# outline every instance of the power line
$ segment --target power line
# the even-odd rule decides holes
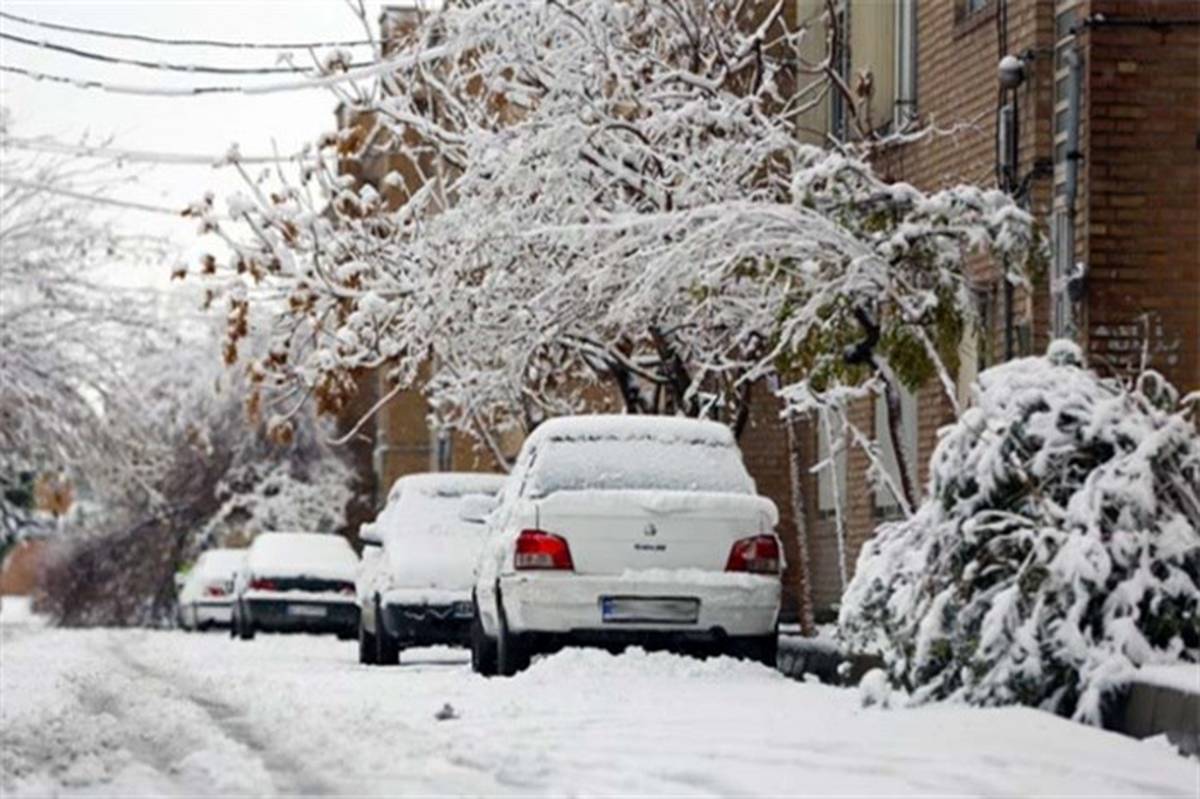
[[[235,75],[252,74],[306,73],[312,73],[312,68],[289,66],[261,67],[227,67],[146,61],[118,57],[45,41],[39,41],[0,31],[0,38],[16,42],[25,45],[68,54],[76,57],[113,64],[135,66],[142,68],[191,73]],[[351,68],[359,68],[369,66],[371,62],[357,62],[347,65]]]
[[[115,160],[133,163],[146,163],[168,165],[200,165],[218,168],[234,164],[255,165],[300,162],[307,158],[320,158],[319,154],[300,152],[285,156],[242,156],[234,151],[218,156],[198,154],[161,152],[140,150],[129,150],[69,143],[46,138],[30,139],[4,136],[0,141],[0,148],[11,148],[36,152]]]
[[[144,35],[103,30],[52,23],[24,17],[0,10],[0,17],[29,25],[48,29],[99,37],[166,45],[197,46],[236,49],[253,49],[284,50],[375,45],[373,40],[356,40],[313,42],[290,42],[278,43],[222,41],[218,40],[162,38]]]
[[[8,65],[0,65],[0,71],[24,76],[34,80],[58,83],[85,89],[98,89],[109,93],[140,96],[179,97],[198,96],[212,94],[231,94],[260,95],[320,88],[373,77],[423,61],[435,60],[444,54],[445,48],[431,48],[416,56],[409,56],[380,62],[368,67],[334,75],[323,76],[304,80],[252,86],[220,85],[180,87],[134,86],[107,83],[102,81],[73,78],[45,73]]]
[[[0,184],[68,198],[99,205],[106,205],[131,210],[170,215],[183,218],[186,208],[175,208],[113,198],[95,194],[88,194],[18,179],[2,178]]]

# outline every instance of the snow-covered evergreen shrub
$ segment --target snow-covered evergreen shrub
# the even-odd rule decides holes
[[[911,519],[882,526],[864,548],[839,614],[840,633],[850,647],[881,652],[893,681],[910,691],[915,703],[948,698],[981,705],[1028,704],[1098,724],[1107,698],[1138,665],[1165,662],[1200,662],[1200,436],[1186,401],[1159,375],[1148,371],[1131,387],[1088,371],[1075,344],[1053,342],[1046,356],[1015,360],[983,372],[975,389],[976,405],[944,432],[933,455],[928,496]]]

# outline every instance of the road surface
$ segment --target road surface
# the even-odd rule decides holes
[[[264,795],[937,795],[1199,796],[1200,763],[1177,756],[1160,742],[1139,742],[1025,709],[979,710],[957,707],[898,709],[862,708],[856,691],[791,681],[765,668],[722,659],[702,662],[662,654],[569,652],[541,660],[517,678],[487,680],[471,674],[464,651],[450,649],[406,651],[398,668],[358,666],[354,644],[328,638],[260,635],[254,642],[233,641],[227,635],[131,630],[56,630],[30,624],[0,626],[0,794],[5,796]]]

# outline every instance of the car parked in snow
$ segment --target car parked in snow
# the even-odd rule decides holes
[[[359,661],[366,664],[393,665],[399,662],[399,652],[406,647],[440,644],[468,645],[473,609],[471,598],[474,568],[485,539],[484,516],[493,509],[505,475],[478,473],[429,473],[404,476],[396,482],[378,519],[360,528],[360,538],[366,546],[357,584],[360,611],[359,634]]]
[[[526,440],[489,522],[489,538],[478,565],[473,597],[476,612],[471,634],[473,670],[485,674],[512,674],[528,665],[531,656],[574,644],[617,648],[632,645],[697,653],[726,653],[775,665],[783,557],[775,531],[778,515],[773,502],[757,494],[729,428],[712,422],[663,417],[581,416],[547,420]]]
[[[353,638],[357,629],[358,619],[354,580],[358,569],[358,558],[344,537],[331,534],[288,532],[272,532],[259,534],[249,547],[244,565],[236,575],[232,633],[245,640],[252,639],[258,631],[296,632],[332,632],[345,639]]]
[[[211,549],[202,553],[188,573],[184,576],[178,596],[177,619],[180,627],[186,630],[203,630],[213,627],[227,627],[231,624],[234,576],[246,557],[246,549]]]

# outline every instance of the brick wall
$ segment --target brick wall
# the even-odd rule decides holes
[[[1146,346],[1152,364],[1185,391],[1200,388],[1200,26],[1089,26],[1080,36],[1085,55],[1084,187],[1081,205],[1086,260],[1090,268],[1084,318],[1087,349],[1094,365],[1123,372],[1136,367]],[[1111,19],[1200,19],[1200,2],[1095,0],[1090,9]]]

